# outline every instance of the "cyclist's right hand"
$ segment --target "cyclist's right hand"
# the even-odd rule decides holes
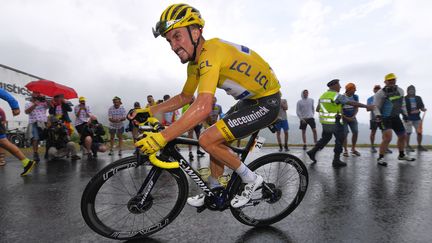
[[[153,154],[157,152],[164,147],[167,143],[166,139],[163,136],[160,132],[155,132],[157,133],[151,132],[144,132],[143,134],[143,138],[136,142],[135,145],[138,148],[147,155],[149,155]]]

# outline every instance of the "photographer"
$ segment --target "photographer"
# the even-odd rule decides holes
[[[80,98],[79,96],[79,104],[74,107],[74,112],[76,117],[75,122],[75,127],[79,135],[81,134],[82,130],[82,129],[85,125],[90,117],[91,113],[90,108],[87,104],[86,106],[86,98],[81,96]]]
[[[48,160],[53,160],[61,158],[66,156],[71,155],[71,160],[74,161],[80,159],[80,158],[77,154],[76,150],[75,143],[71,141],[67,133],[67,127],[59,120],[54,116],[50,116],[47,126],[46,133],[46,146],[48,153]]]
[[[25,114],[29,115],[29,121],[28,130],[29,136],[31,140],[33,151],[33,158],[36,162],[40,161],[38,150],[39,141],[43,139],[42,135],[43,128],[44,130],[46,125],[47,119],[47,110],[49,109],[49,105],[44,96],[37,92],[33,92],[31,98],[30,102],[25,105]]]
[[[101,137],[106,134],[102,124],[98,123],[97,118],[93,115],[91,115],[89,121],[83,126],[81,135],[80,140],[80,144],[83,145],[87,152],[87,160],[91,160],[97,157],[97,152],[104,152],[108,149],[104,143],[104,139]]]
[[[72,135],[73,131],[73,126],[72,128],[71,120],[68,113],[72,111],[72,104],[66,101],[63,94],[59,94],[54,96],[53,101],[52,99],[50,103],[49,114],[53,115],[64,122],[64,124],[67,128],[67,132],[69,136]]]

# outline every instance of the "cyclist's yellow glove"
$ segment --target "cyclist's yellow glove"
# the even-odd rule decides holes
[[[145,123],[148,119],[148,118],[152,116],[152,115],[149,108],[139,108],[141,109],[136,109],[134,110],[127,116],[130,121],[131,119],[134,123],[138,124],[142,124]]]
[[[141,151],[148,155],[156,153],[158,151],[164,147],[167,143],[167,142],[161,133],[145,132],[143,133],[144,137],[144,138],[140,140],[135,143],[135,146],[141,149]]]

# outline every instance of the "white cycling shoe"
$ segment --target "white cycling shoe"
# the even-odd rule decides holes
[[[248,203],[251,199],[253,192],[254,192],[262,185],[263,181],[263,177],[257,174],[257,177],[254,182],[246,184],[242,193],[240,194],[242,195],[236,195],[231,201],[231,206],[234,208],[238,208],[243,206]]]
[[[192,197],[188,197],[187,202],[190,206],[196,207],[200,207],[204,205],[205,196],[204,194],[200,194]]]

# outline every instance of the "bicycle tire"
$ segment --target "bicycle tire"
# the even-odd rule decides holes
[[[151,199],[147,212],[135,214],[127,207],[132,200],[141,200],[133,197],[136,193],[144,181],[152,167],[148,161],[139,167],[135,156],[130,156],[114,162],[107,166],[95,175],[88,183],[83,193],[81,201],[81,212],[84,219],[88,226],[97,233],[108,238],[120,240],[127,240],[143,238],[156,232],[165,227],[175,219],[182,210],[187,199],[188,191],[188,182],[186,176],[180,169],[162,170],[161,174],[150,193]],[[158,208],[167,209],[166,214],[157,212],[160,219],[156,220],[149,219],[145,220],[145,216]],[[151,225],[140,228],[135,226],[135,220],[140,221],[142,216],[142,224],[149,223]],[[128,217],[133,217],[133,226],[129,227],[122,226],[128,224]],[[125,182],[130,177],[133,185],[126,187]],[[115,218],[109,219],[103,219],[108,212]],[[174,197],[172,206],[166,206],[171,199],[170,197]],[[105,194],[106,186],[110,184],[114,185],[112,189],[109,188]],[[140,179],[137,185],[132,177],[136,177]],[[123,220],[125,221],[121,227],[116,226]],[[118,197],[122,197],[116,205],[115,201]],[[105,207],[105,205],[112,205],[111,209]],[[130,195],[129,189],[135,193]],[[156,199],[161,201],[156,205]],[[126,212],[131,215],[123,216]],[[169,195],[166,191],[173,191]],[[119,216],[124,218],[119,219],[115,219]],[[110,213],[114,209],[117,211]],[[162,193],[159,189],[163,189]],[[114,180],[113,178],[119,176]]]
[[[252,170],[263,176],[265,184],[266,183],[272,184],[281,191],[280,199],[274,202],[266,201],[262,201],[255,206],[252,206],[237,208],[230,207],[231,212],[236,219],[242,223],[251,226],[267,226],[277,222],[283,219],[291,213],[301,202],[307,190],[308,184],[308,174],[307,169],[300,159],[292,155],[284,153],[273,153],[260,157],[252,162],[247,166]],[[287,185],[295,188],[292,192],[294,193],[283,193],[281,189],[287,184],[281,179],[279,184],[279,174],[282,178],[284,177],[282,169],[289,169],[293,175],[286,180],[286,182],[291,179],[296,180],[292,185]],[[275,205],[275,204],[283,205],[282,209],[273,216],[265,217],[258,217],[256,213],[252,215],[255,212],[260,212],[265,211],[260,208],[270,205]],[[237,177],[236,181],[233,182],[230,198],[233,198],[236,194],[240,194],[242,190],[242,181],[240,177]],[[263,189],[255,191],[254,195],[263,195]],[[270,164],[270,171],[265,171],[265,166]],[[283,195],[289,196],[291,199],[284,200]],[[275,208],[271,209],[276,212]],[[276,174],[277,178],[273,178]],[[276,162],[281,165],[276,165]],[[271,170],[273,166],[274,171]]]

